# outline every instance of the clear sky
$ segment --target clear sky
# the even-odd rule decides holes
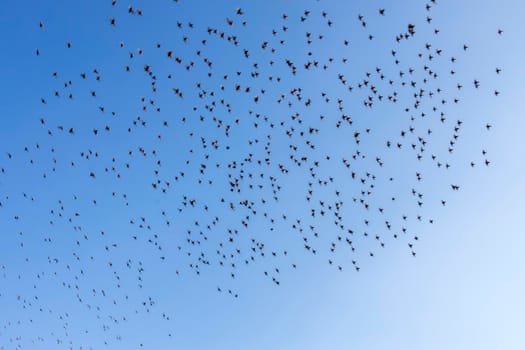
[[[3,1],[0,13],[1,52],[0,111],[0,349],[368,349],[525,349],[525,280],[524,233],[525,155],[523,107],[525,47],[522,20],[525,4],[519,0],[477,1],[291,0],[287,1],[133,0],[49,1]],[[409,23],[415,25],[415,35],[408,34]]]

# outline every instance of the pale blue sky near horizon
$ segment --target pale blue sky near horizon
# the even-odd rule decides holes
[[[8,170],[0,178],[0,223],[2,227],[0,257],[0,349],[142,349],[402,349],[525,349],[525,299],[525,142],[524,95],[525,29],[522,23],[525,3],[517,0],[489,1],[438,1],[430,14],[441,33],[433,38],[424,30],[425,1],[410,0],[394,5],[389,1],[292,1],[279,3],[227,1],[129,1],[145,11],[142,19],[125,14],[128,3],[118,0],[119,12],[112,12],[110,1],[4,1],[0,13],[0,38],[2,79],[0,83],[0,166]],[[180,102],[170,91],[151,96],[147,78],[128,78],[122,70],[129,51],[144,48],[144,58],[134,57],[133,73],[149,62],[160,76],[171,67],[161,59],[147,56],[155,50],[153,38],[164,44],[173,41],[175,56],[193,52],[197,44],[187,49],[180,41],[181,32],[171,36],[177,20],[194,22],[197,31],[216,24],[226,30],[225,16],[235,19],[234,31],[244,33],[234,9],[242,7],[249,26],[241,40],[258,40],[262,32],[281,25],[280,13],[299,14],[306,8],[325,9],[334,21],[334,37],[321,21],[312,30],[325,33],[328,38],[313,49],[317,53],[341,46],[343,24],[352,27],[348,66],[338,66],[352,82],[364,74],[351,68],[372,70],[376,60],[386,67],[398,24],[417,21],[417,35],[404,48],[409,52],[427,41],[446,50],[446,57],[458,55],[457,74],[464,85],[461,105],[451,107],[450,124],[459,118],[465,123],[448,178],[424,163],[425,177],[420,187],[425,194],[425,215],[434,219],[434,225],[417,225],[417,257],[412,257],[405,241],[388,240],[385,249],[378,250],[374,242],[356,238],[361,269],[357,274],[343,253],[336,257],[345,267],[342,273],[326,263],[327,254],[307,255],[287,224],[278,222],[276,231],[293,234],[271,235],[262,220],[253,225],[271,249],[289,249],[289,260],[279,261],[281,284],[277,287],[261,274],[278,263],[267,259],[248,267],[240,266],[234,282],[215,265],[203,270],[199,277],[183,266],[190,260],[168,256],[178,243],[169,239],[170,231],[158,228],[170,265],[160,263],[154,246],[127,241],[130,227],[118,224],[131,218],[152,217],[162,208],[180,206],[179,197],[155,197],[149,188],[137,186],[150,180],[152,164],[135,154],[130,172],[122,168],[123,180],[104,177],[103,168],[111,163],[104,157],[144,145],[147,149],[158,148],[165,169],[175,169],[187,156],[177,152],[185,133],[177,131],[163,145],[156,139],[155,128],[140,130],[131,137],[117,129],[139,113],[138,95],[155,98],[167,116],[143,113],[154,122],[173,117],[172,127],[181,113],[191,115],[192,97]],[[395,117],[402,114],[380,105],[370,110],[351,106],[360,99],[350,96],[345,104],[359,129],[371,125],[381,136],[398,135]],[[86,202],[79,205],[80,219],[73,220],[93,237],[78,250],[68,224],[55,217],[55,229],[48,227],[49,207],[57,208],[60,198],[68,211],[73,205],[72,192]],[[297,189],[306,177],[281,177],[283,191],[279,206],[289,207],[291,217],[309,209]],[[130,257],[147,265],[143,291],[137,288],[135,270],[118,270],[126,293],[116,289],[106,261],[124,262]],[[415,179],[403,178],[404,164],[392,164],[384,145],[363,140],[362,150],[385,160],[385,168],[399,176],[398,189],[409,188]],[[236,69],[251,70],[251,63],[233,61],[228,50],[221,55],[221,43],[208,39],[207,50],[214,53],[214,66],[226,69],[232,78]],[[102,306],[103,321],[78,303],[74,292],[62,287],[62,281],[71,282],[83,267],[87,275],[77,280],[85,300]],[[319,152],[332,148],[344,155],[344,132],[319,134]],[[91,148],[101,152],[101,161],[96,166],[97,182],[75,176],[88,174],[93,163],[81,161],[77,152]],[[76,128],[74,138],[56,133],[51,140],[39,123],[40,118]],[[125,293],[134,302],[153,295],[156,303],[151,312],[133,315],[136,304],[120,303]],[[67,94],[55,100],[51,93],[68,77],[74,81],[75,104],[67,104]],[[37,141],[42,150],[57,147],[59,175],[41,179],[42,172],[50,173],[52,154],[33,149]],[[413,203],[402,198],[386,207],[393,216],[413,209]],[[215,195],[218,189],[195,186],[180,189],[204,199]],[[109,299],[90,298],[91,287],[104,288],[120,302],[115,307]],[[208,221],[193,210],[179,217],[182,234],[193,220]],[[61,270],[57,278],[50,276],[58,269],[46,262],[53,255],[71,265],[72,271]],[[101,129],[110,121],[114,139],[101,135],[95,143],[90,129],[95,125]],[[83,265],[90,254],[102,254],[104,246],[116,242],[120,245],[95,263]],[[300,40],[279,47],[279,54],[292,56],[302,49]],[[106,111],[102,116],[85,93],[94,87]],[[314,83],[301,75],[290,82],[312,87],[329,83],[320,76]],[[115,188],[130,195],[128,208],[120,196],[115,205],[107,191]],[[243,151],[243,132],[226,141]],[[280,161],[279,148],[289,142],[276,136],[273,152]],[[180,79],[175,72],[175,83],[189,90],[196,82]],[[238,299],[215,291],[218,286],[240,293]],[[382,197],[390,198],[388,182],[378,182]],[[92,68],[101,70],[102,84],[94,85]],[[486,148],[491,165],[485,168],[479,150]],[[130,316],[118,325],[109,320],[108,315]],[[367,51],[369,31],[380,44]],[[236,111],[249,109],[251,100],[239,100]],[[364,13],[369,27],[363,31],[356,17]],[[461,183],[461,191],[450,192],[449,179]],[[482,93],[472,89],[472,79],[480,77]],[[37,198],[35,205],[20,197],[22,191]],[[291,37],[298,26],[297,18],[289,19]],[[445,58],[436,65],[446,73],[450,66]],[[42,236],[53,236],[54,246],[42,244]],[[336,87],[326,86],[334,101],[339,93]],[[450,136],[450,128],[435,136],[441,141]],[[439,82],[454,87],[456,80],[445,77]],[[78,75],[82,70],[92,76],[84,83]],[[188,128],[200,131],[198,122],[190,119]],[[329,168],[322,171],[341,177],[342,171]],[[98,198],[100,210],[89,205],[90,198]],[[286,66],[274,71],[286,80]],[[229,154],[221,153],[213,161],[226,161]],[[313,105],[314,114],[323,113],[323,105]],[[72,251],[81,253],[83,263],[76,262]],[[107,21],[114,15],[118,25],[113,29]],[[319,221],[321,232],[334,227]],[[212,129],[202,131],[209,140],[214,136]],[[383,19],[376,12],[382,6],[387,10]],[[368,248],[377,252],[373,259],[367,259]],[[167,323],[160,316],[164,310],[171,316]],[[108,118],[112,108],[118,111],[118,118]],[[218,209],[223,225],[229,216]],[[447,198],[446,208],[439,205],[438,198]],[[78,163],[74,170],[67,166],[70,159]],[[124,51],[117,47],[121,39],[127,43]],[[56,82],[50,74],[56,69],[60,77]],[[472,170],[467,164],[475,157],[477,164]],[[187,144],[198,149],[199,138]],[[16,301],[19,295],[33,306]],[[503,68],[500,76],[494,73],[495,66]],[[169,86],[159,79],[160,91]],[[495,88],[502,93],[496,99],[492,93]],[[49,101],[44,107],[39,101],[42,96]],[[345,191],[352,192],[352,185],[342,185]],[[294,261],[298,269],[284,268]],[[462,43],[468,43],[469,49],[462,53]],[[195,75],[208,71],[198,66]],[[490,131],[485,130],[485,122],[493,125]],[[34,53],[37,46],[42,54],[37,58]],[[191,159],[199,162],[199,150]],[[152,226],[163,224],[159,216]],[[64,48],[69,39],[73,49]],[[114,327],[105,331],[102,323]],[[49,275],[36,277],[43,270]]]

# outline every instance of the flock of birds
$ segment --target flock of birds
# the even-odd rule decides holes
[[[14,306],[18,319],[0,318],[0,349],[47,346],[79,349],[69,335],[78,331],[88,344],[98,329],[108,347],[123,340],[119,332],[130,318],[153,314],[170,324],[174,317],[161,306],[170,301],[156,296],[165,276],[184,279],[188,274],[217,279],[216,292],[239,299],[236,283],[246,273],[259,275],[275,287],[286,283],[285,274],[300,268],[307,255],[339,271],[359,271],[384,248],[399,241],[416,258],[416,244],[426,226],[434,223],[433,215],[462,186],[455,170],[490,166],[488,151],[480,147],[466,164],[455,156],[465,125],[483,134],[492,128],[492,121],[456,115],[464,91],[496,97],[501,93],[473,77],[458,81],[457,65],[469,51],[468,44],[443,42],[432,16],[436,0],[421,3],[420,18],[388,32],[381,24],[390,14],[389,7],[349,16],[344,24],[323,7],[323,1],[307,1],[308,9],[276,14],[268,21],[240,6],[207,27],[184,16],[172,24],[171,41],[137,39],[111,41],[111,60],[94,64],[75,58],[104,43],[75,41],[61,32],[64,45],[55,52],[44,47],[34,48],[35,63],[59,61],[49,75],[51,89],[38,96],[40,112],[35,123],[39,140],[2,152],[0,218],[10,230],[2,239],[8,252],[0,262],[2,279],[19,292],[14,295],[0,287],[0,302]],[[111,38],[125,37],[119,27],[138,27],[149,11],[111,0],[105,23],[94,23]],[[43,20],[34,26],[45,42],[54,23]],[[80,306],[86,315],[69,313],[67,300]],[[48,301],[44,290],[54,290],[60,300]],[[177,0],[156,5],[176,8],[185,4]],[[96,319],[88,325],[78,321],[89,314]],[[21,327],[29,330],[35,337],[17,335]],[[447,183],[426,183],[424,178],[440,178]],[[503,69],[493,66],[494,74],[500,75]],[[503,35],[503,30],[495,28],[494,36]],[[175,337],[174,331],[167,331],[166,338]],[[141,40],[144,48],[132,46]],[[141,339],[135,347],[145,347]]]

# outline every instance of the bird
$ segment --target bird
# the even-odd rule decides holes
[[[56,341],[73,348],[77,338],[96,347],[121,343],[123,337],[132,337],[131,346],[148,347],[141,332],[129,332],[128,319],[171,342],[183,317],[172,305],[179,292],[172,285],[189,290],[205,284],[196,279],[213,279],[209,299],[238,303],[249,289],[244,283],[253,276],[280,293],[287,289],[291,274],[310,268],[305,258],[319,265],[319,271],[366,272],[373,258],[380,258],[383,249],[399,249],[415,258],[418,244],[440,211],[445,213],[461,193],[460,186],[470,186],[468,175],[493,165],[483,142],[491,129],[499,130],[497,120],[483,116],[462,101],[478,98],[482,111],[504,93],[502,67],[488,66],[494,80],[471,68],[487,64],[470,55],[462,33],[444,41],[434,23],[446,22],[436,0],[413,9],[404,4],[365,5],[354,21],[342,23],[342,9],[352,10],[349,5],[307,1],[299,6],[256,2],[250,6],[197,8],[177,0],[156,4],[154,11],[114,1],[95,15],[72,13],[70,30],[55,30],[62,19],[45,17],[46,26],[29,24],[39,34],[29,40],[37,47],[32,83],[27,105],[17,107],[27,133],[18,134],[0,161],[0,180],[7,192],[0,197],[0,215],[5,215],[7,266],[0,294],[15,285],[21,297],[8,306],[21,314],[3,325],[2,333],[15,340],[21,326],[42,339],[42,348]],[[395,13],[401,27],[382,26]],[[263,27],[260,14],[252,10],[265,5]],[[72,29],[91,28],[86,36]],[[478,146],[463,134],[474,135]],[[204,16],[207,10],[215,15],[208,20]],[[407,244],[391,245],[392,238]],[[166,326],[152,327],[157,319]],[[472,53],[481,44],[472,42]],[[21,270],[20,278],[9,269]],[[38,246],[40,254],[28,253]]]

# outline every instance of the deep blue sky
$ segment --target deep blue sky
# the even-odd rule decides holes
[[[2,232],[0,258],[0,349],[410,349],[521,349],[525,346],[520,327],[525,322],[523,237],[525,130],[522,114],[524,46],[521,19],[525,5],[518,1],[441,1],[425,10],[426,1],[283,1],[135,1],[111,5],[111,1],[4,1],[0,15],[1,48],[0,213]],[[396,43],[395,36],[406,32],[409,22],[416,26],[415,36]],[[208,27],[236,38],[238,44],[207,33]],[[149,66],[157,84],[154,92],[144,65]],[[424,90],[417,110],[412,94]],[[143,10],[143,16],[128,14],[128,6]],[[237,181],[241,193],[230,192],[230,182]],[[371,109],[362,103],[372,96]],[[341,119],[342,114],[352,119],[352,125]],[[297,68],[292,75],[287,59]],[[447,150],[457,134],[452,153]],[[250,210],[239,203],[252,202]]]

